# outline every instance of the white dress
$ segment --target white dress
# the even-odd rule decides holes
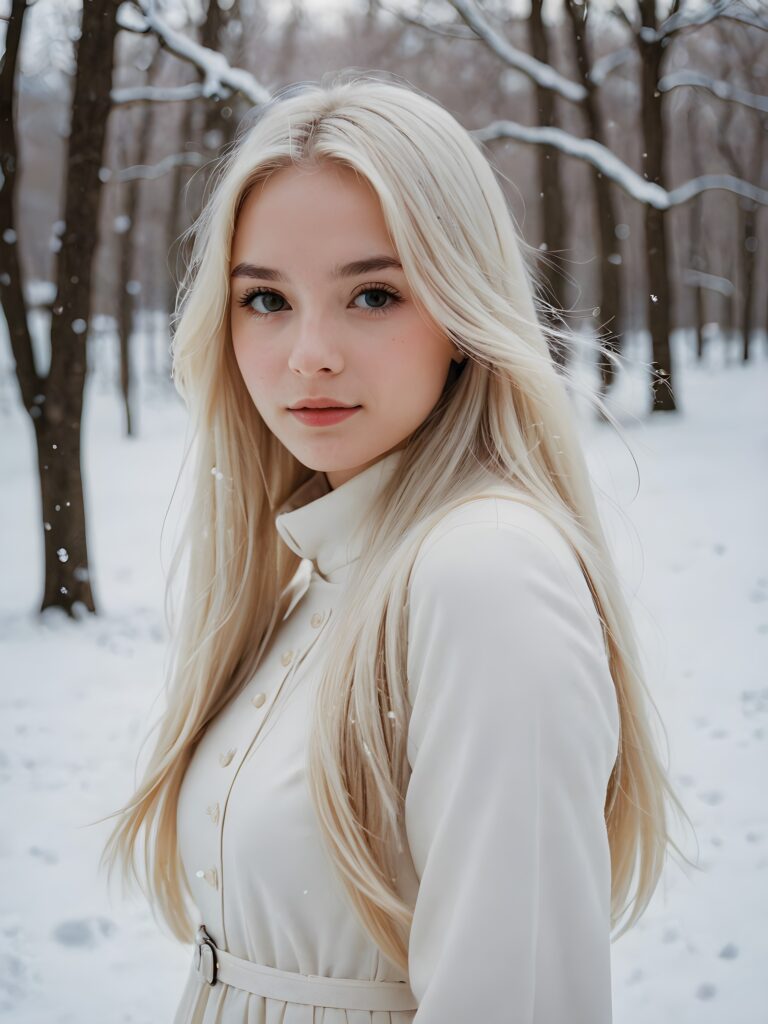
[[[294,493],[275,518],[281,538],[303,558],[293,603],[255,675],[206,729],[183,781],[178,810],[180,852],[201,923],[227,963],[228,980],[205,978],[205,957],[194,956],[173,1024],[611,1024],[610,857],[604,818],[606,787],[617,755],[619,715],[598,619],[585,579],[568,545],[544,516],[510,499],[479,497],[445,515],[423,543],[410,581],[408,620],[408,692],[412,707],[407,748],[411,774],[406,795],[407,848],[399,859],[397,887],[414,911],[407,976],[383,956],[358,920],[321,839],[306,783],[305,754],[313,695],[323,661],[323,636],[341,596],[350,564],[362,552],[360,528],[402,452],[393,452],[333,491],[320,471]],[[251,990],[235,985],[241,960],[264,966]]]

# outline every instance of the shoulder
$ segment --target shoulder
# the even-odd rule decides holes
[[[426,720],[440,702],[464,709],[467,692],[471,692],[473,713],[490,727],[497,716],[504,722],[526,710],[545,709],[550,731],[570,737],[603,735],[607,771],[615,760],[618,729],[618,706],[600,617],[579,557],[570,542],[548,515],[511,497],[482,497],[450,511],[426,535],[417,554],[410,580],[408,602],[408,694],[414,710],[414,744],[418,746]]]
[[[537,509],[516,498],[513,491],[507,496],[473,498],[444,515],[422,541],[413,566],[410,583],[410,600],[444,601],[452,596],[461,603],[481,593],[486,601],[505,596],[512,597],[550,588],[566,588],[588,613],[594,606],[588,584],[575,550],[552,519]]]

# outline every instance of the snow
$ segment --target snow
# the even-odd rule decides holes
[[[167,49],[178,57],[195,65],[204,76],[202,94],[206,97],[227,97],[232,90],[242,93],[253,105],[261,106],[270,100],[270,92],[249,72],[240,68],[232,67],[222,54],[197,43],[183,32],[173,28],[166,17],[158,13],[154,0],[136,0],[137,6],[141,8],[141,13],[128,5],[122,4],[118,12],[118,27],[128,30],[142,32],[148,29],[155,33]]]
[[[89,826],[130,796],[142,740],[159,710],[167,639],[162,610],[164,577],[178,524],[178,492],[165,522],[183,450],[186,415],[170,384],[145,372],[148,337],[136,344],[138,436],[126,440],[116,387],[117,355],[114,341],[95,328],[89,335],[89,367],[83,428],[83,457],[91,573],[100,614],[73,623],[54,609],[37,618],[41,589],[42,542],[33,430],[20,406],[6,341],[0,347],[0,469],[4,483],[0,530],[4,542],[0,591],[0,639],[4,679],[0,695],[0,786],[6,818],[0,841],[4,881],[0,903],[0,1010],[17,1024],[126,1022],[152,1024],[172,1020],[192,953],[164,933],[140,896],[125,900],[96,871],[110,822]],[[613,429],[584,417],[580,426],[602,513],[642,638],[648,677],[668,738],[672,779],[697,831],[675,829],[676,840],[703,871],[669,864],[650,908],[638,926],[613,945],[614,1024],[757,1024],[768,996],[764,972],[768,957],[768,813],[764,792],[768,745],[768,559],[765,547],[768,345],[756,344],[753,366],[738,361],[738,341],[713,336],[703,365],[693,362],[693,338],[677,335],[674,341],[680,414],[647,415],[646,337],[633,338],[614,404],[631,451]]]
[[[185,152],[171,154],[163,158],[153,165],[132,165],[115,171],[105,167],[100,169],[99,176],[102,182],[114,181],[124,183],[136,180],[150,180],[159,178],[177,166],[200,166],[207,160],[201,153]]]
[[[138,86],[112,89],[110,95],[113,105],[122,105],[147,101],[156,102],[173,102],[197,99],[205,94],[202,83],[188,83],[188,84],[176,87]]]
[[[696,5],[691,4],[681,5],[681,9],[664,21],[657,32],[647,29],[647,41],[652,43],[688,28],[705,25],[721,16],[758,28],[768,29],[768,20],[760,15],[760,0],[753,5],[756,9],[752,11],[749,0],[746,4],[736,0],[707,0],[707,2]]]
[[[494,121],[479,129],[470,130],[470,134],[482,143],[503,139],[511,139],[531,144],[549,145],[559,150],[562,154],[586,161],[625,191],[631,197],[639,202],[664,210],[685,203],[706,190],[719,189],[730,191],[764,205],[768,205],[768,191],[730,174],[709,174],[696,177],[671,190],[646,180],[605,146],[592,139],[579,137],[557,127],[545,126],[530,126],[504,119]]]
[[[768,112],[768,96],[762,96],[740,88],[728,82],[716,79],[708,75],[685,69],[667,74],[661,77],[658,83],[658,89],[662,92],[666,92],[674,88],[684,86],[705,88],[720,99],[737,102],[762,112]]]
[[[452,5],[478,37],[484,40],[488,47],[509,66],[522,71],[538,84],[555,92],[564,98],[574,102],[582,102],[586,97],[586,90],[584,86],[567,78],[550,65],[537,60],[527,53],[512,45],[506,37],[493,28],[480,9],[470,0],[450,0]]]
[[[702,175],[670,191],[646,180],[605,146],[592,139],[575,136],[561,128],[546,126],[532,127],[508,120],[497,120],[470,133],[482,142],[503,138],[552,146],[564,154],[588,162],[637,201],[664,210],[686,202],[701,192],[713,189],[727,190],[768,206],[768,191],[731,175]],[[164,47],[181,59],[193,64],[203,74],[203,83],[193,85],[193,94],[208,97],[224,97],[238,91],[258,108],[273,100],[270,90],[244,69],[231,66],[222,54],[202,46],[171,25],[152,0],[134,0],[141,11],[123,4],[118,13],[118,26],[132,32],[155,32]],[[507,66],[523,73],[539,85],[574,103],[582,103],[586,96],[586,88],[515,47],[490,24],[480,9],[469,0],[449,0],[467,25]],[[757,106],[759,98],[753,94],[719,83],[706,76],[682,72],[679,82],[673,74],[665,79],[667,88],[685,84],[704,85],[721,98]],[[114,179],[120,181],[159,177],[176,164],[189,162],[185,153],[166,158],[154,167],[137,166],[116,173],[102,167],[99,176],[102,183]],[[114,89],[111,97],[117,105],[141,101],[177,101],[189,97],[178,90],[145,86],[140,88]],[[607,62],[601,63],[593,72],[594,82],[600,82],[626,58],[625,48]],[[658,35],[653,29],[639,29],[640,35],[652,42]],[[678,23],[672,17],[660,30],[662,34],[675,30]],[[694,19],[684,25],[705,23]]]

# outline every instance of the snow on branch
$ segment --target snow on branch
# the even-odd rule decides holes
[[[682,275],[683,282],[687,285],[694,287],[705,288],[727,297],[735,294],[735,288],[732,282],[728,279],[723,277],[710,274],[691,268],[684,268]]]
[[[659,81],[658,88],[661,92],[667,92],[674,88],[682,86],[688,86],[705,88],[720,99],[736,102],[762,112],[768,112],[768,97],[753,93],[721,80],[717,80],[696,71],[681,70],[663,76]]]
[[[731,175],[707,175],[696,178],[671,191],[647,181],[604,146],[590,139],[582,139],[556,127],[532,127],[506,120],[500,120],[470,133],[482,142],[507,138],[529,143],[551,145],[563,153],[588,162],[639,202],[663,209],[686,202],[700,192],[711,189],[725,189],[768,206],[768,192]],[[249,72],[231,66],[223,55],[200,45],[169,26],[156,12],[153,0],[132,0],[138,11],[121,7],[119,13],[119,26],[135,32],[153,32],[164,46],[177,56],[194,64],[204,75],[200,96],[228,95],[230,91],[239,92],[257,106],[270,102],[271,94]],[[540,84],[575,102],[580,102],[587,93],[582,86],[569,80],[547,65],[518,50],[492,28],[470,0],[449,0],[468,24],[508,65],[522,70]],[[166,158],[154,167],[129,168],[117,173],[119,180],[130,180],[119,176],[157,177],[176,162],[193,160],[198,154],[180,154]],[[138,90],[115,90],[120,95],[132,94],[131,102],[136,102]],[[173,98],[180,98],[176,88]],[[153,100],[161,90],[154,90]]]
[[[594,85],[601,86],[612,72],[635,56],[636,51],[633,46],[624,46],[597,58],[588,74]]]
[[[669,191],[654,183],[647,181],[604,146],[591,139],[578,138],[561,129],[553,127],[533,127],[506,120],[498,120],[481,129],[474,130],[469,133],[480,142],[485,142],[503,139],[512,139],[528,143],[550,145],[564,154],[586,161],[639,202],[663,210],[685,203],[702,192],[714,189],[728,190],[768,206],[768,191],[731,175],[704,175],[693,179]]]
[[[203,76],[202,96],[225,98],[232,92],[239,92],[253,104],[258,106],[268,103],[272,97],[270,93],[249,71],[231,66],[225,57],[217,51],[203,46],[171,27],[156,11],[152,0],[131,0],[138,10],[125,14],[125,4],[118,11],[118,27],[131,31],[145,33],[151,31],[168,51],[196,66]]]
[[[670,200],[670,205],[681,205],[703,192],[716,189],[721,189],[729,191],[764,205],[768,205],[768,190],[759,187],[734,176],[726,174],[710,174],[699,176],[688,181],[667,193]]]
[[[399,9],[390,8],[383,0],[379,0],[378,6],[382,10],[403,22],[419,28],[423,28],[436,35],[454,38],[477,41],[477,35],[467,27],[457,24],[444,24],[423,19],[416,15]]]
[[[768,19],[760,16],[739,0],[710,0],[710,2],[698,8],[687,7],[678,11],[661,24],[658,31],[643,29],[645,41],[654,42],[672,35],[686,28],[702,26],[723,16],[758,28],[768,29]]]
[[[469,26],[506,65],[523,72],[539,85],[551,90],[569,101],[580,103],[585,99],[586,91],[582,85],[567,78],[549,65],[538,60],[514,46],[488,22],[484,15],[475,5],[472,0],[448,0]]]
[[[184,152],[164,157],[161,161],[153,165],[133,165],[116,171],[103,166],[99,172],[99,177],[102,182],[117,182],[122,183],[137,180],[153,180],[161,177],[176,166],[202,166],[208,158],[197,152]]]
[[[522,71],[539,85],[553,91],[576,104],[585,100],[586,91],[580,83],[573,82],[548,65],[539,61],[515,47],[491,25],[473,0],[448,0],[477,36],[509,67]],[[639,33],[646,43],[656,41],[682,28],[702,25],[719,16],[734,16],[744,14],[741,5],[730,0],[719,0],[703,10],[679,12],[664,23],[657,32],[647,28],[630,26],[633,32]],[[765,111],[768,100],[724,82],[720,82],[695,72],[682,71],[662,78],[668,89],[681,85],[695,85],[707,88],[720,98],[741,103]],[[590,79],[596,85],[602,85],[610,74],[634,55],[634,47],[626,46],[605,55],[596,62],[590,73]]]
[[[166,102],[183,101],[200,98],[204,95],[203,83],[198,82],[175,87],[140,86],[112,89],[110,94],[113,105],[128,105],[141,102]]]

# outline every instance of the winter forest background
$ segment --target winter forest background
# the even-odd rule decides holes
[[[584,441],[604,519],[631,598],[668,747],[671,776],[697,830],[677,837],[700,871],[670,864],[644,920],[612,947],[615,1024],[759,1024],[768,1006],[768,810],[762,781],[767,777],[768,510],[768,5],[762,0],[601,0],[384,0],[90,0],[0,0],[0,161],[0,476],[0,780],[5,826],[0,832],[0,1015],[19,1023],[170,1022],[192,954],[162,932],[141,898],[108,891],[96,865],[109,825],[88,825],[123,803],[132,789],[139,747],[161,704],[166,635],[162,590],[182,501],[175,488],[185,444],[185,411],[170,378],[169,319],[185,250],[178,238],[198,214],[213,161],[251,112],[282,87],[346,67],[394,75],[438,99],[488,148],[526,242],[537,254],[540,286],[574,332],[571,350],[552,352],[603,391],[624,432],[582,413]],[[598,333],[620,362],[586,360],[580,339]]]

